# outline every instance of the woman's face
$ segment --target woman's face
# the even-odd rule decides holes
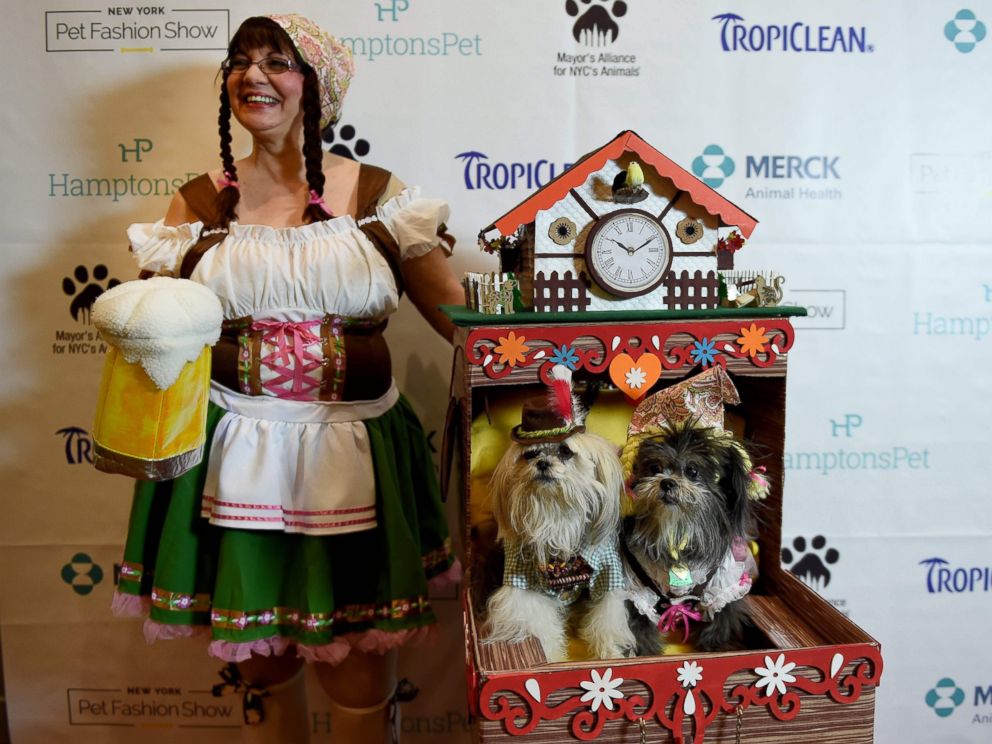
[[[302,127],[302,97],[304,76],[300,71],[292,70],[278,74],[265,75],[257,64],[252,64],[245,72],[230,71],[226,83],[232,113],[240,124],[254,135],[285,136],[295,129]],[[294,58],[281,50],[265,46],[232,55],[232,60],[240,58],[254,63],[269,57],[277,57],[292,62]]]

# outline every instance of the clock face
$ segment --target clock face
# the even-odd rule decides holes
[[[611,294],[622,297],[634,297],[648,293],[657,287],[669,270],[672,260],[671,242],[666,230],[654,216],[641,210],[623,208],[602,218],[592,229],[586,243],[585,256],[587,265],[596,283]]]

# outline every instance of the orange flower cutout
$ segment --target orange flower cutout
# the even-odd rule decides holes
[[[495,347],[494,351],[499,354],[499,362],[513,367],[519,362],[525,362],[525,355],[529,350],[525,343],[526,338],[522,336],[517,337],[514,331],[510,331],[507,337],[499,337],[499,344]]]
[[[740,331],[742,335],[737,338],[737,342],[741,347],[743,352],[752,357],[765,351],[765,347],[768,342],[768,338],[763,327],[758,328],[753,322],[749,328],[742,327]]]

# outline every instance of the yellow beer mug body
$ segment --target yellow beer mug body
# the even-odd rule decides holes
[[[123,474],[140,479],[159,480],[174,478],[200,463],[203,455],[210,375],[211,350],[206,345],[195,361],[186,363],[176,381],[166,389],[159,389],[139,364],[127,362],[117,348],[111,346],[107,353],[99,395],[93,435],[95,450],[94,463],[100,471]]]
[[[93,321],[109,346],[102,377],[93,432],[95,454],[94,463],[98,470],[149,480],[174,479],[199,464],[203,457],[211,368],[211,346],[218,340],[223,314],[218,300],[208,288],[187,280],[157,277],[143,281],[126,282],[102,294],[93,307]]]

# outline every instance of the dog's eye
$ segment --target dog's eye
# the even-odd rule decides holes
[[[686,475],[690,478],[695,479],[698,475],[698,471],[696,467],[692,465],[688,465],[685,470]]]
[[[528,451],[523,451],[522,458],[528,461],[535,459],[540,454],[538,450],[532,450]]]
[[[575,453],[569,448],[567,444],[561,443],[558,448],[558,456],[561,461],[565,461],[571,458]]]

